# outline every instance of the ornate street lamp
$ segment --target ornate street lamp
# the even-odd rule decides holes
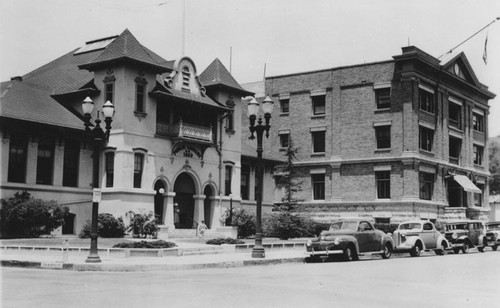
[[[257,136],[257,154],[256,177],[257,186],[256,197],[257,204],[256,213],[256,227],[255,244],[252,250],[252,258],[265,258],[265,251],[262,242],[262,228],[261,224],[263,191],[263,169],[262,154],[263,150],[262,143],[264,130],[266,133],[266,138],[269,138],[270,121],[274,103],[272,99],[267,95],[262,104],[262,109],[264,114],[265,124],[263,124],[262,116],[260,114],[256,126],[255,124],[259,110],[259,104],[254,97],[248,104],[248,111],[250,123],[250,127],[249,127],[251,134],[250,138],[251,140],[255,139],[254,132]]]
[[[99,263],[101,261],[98,255],[97,243],[98,233],[98,212],[100,195],[96,196],[99,188],[99,165],[100,151],[102,146],[108,139],[111,128],[112,117],[113,117],[115,108],[109,100],[103,105],[102,110],[106,123],[105,132],[100,126],[101,121],[99,118],[99,112],[97,113],[97,117],[95,120],[95,125],[93,129],[90,128],[92,125],[90,121],[92,112],[94,107],[94,102],[87,96],[82,103],[82,109],[84,116],[85,124],[85,132],[88,137],[93,139],[93,179],[92,183],[93,191],[93,196],[91,224],[91,237],[90,252],[85,262],[90,263]]]

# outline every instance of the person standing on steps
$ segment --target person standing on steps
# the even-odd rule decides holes
[[[207,227],[205,223],[204,224],[204,220],[202,220],[200,224],[198,226],[198,234],[201,239],[205,238],[204,237],[205,232],[207,229]]]

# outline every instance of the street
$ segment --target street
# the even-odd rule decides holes
[[[472,252],[468,254],[437,256],[430,254],[416,258],[404,257],[383,260],[379,257],[365,258],[356,262],[340,262],[254,266],[241,268],[144,272],[87,272],[10,268],[2,268],[2,307],[161,307],[309,307],[317,305],[328,307],[463,307],[499,306],[500,302],[500,252],[488,250],[484,253]]]

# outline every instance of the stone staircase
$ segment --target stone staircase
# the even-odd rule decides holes
[[[197,229],[173,229],[163,228],[160,226],[158,234],[158,239],[165,239],[163,240],[172,239],[194,239],[199,237]],[[237,238],[237,232],[236,228],[230,227],[217,227],[215,228],[206,230],[205,232],[204,239],[223,238]]]

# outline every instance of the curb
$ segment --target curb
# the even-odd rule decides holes
[[[205,269],[216,268],[232,268],[250,266],[275,265],[293,263],[304,263],[304,257],[292,257],[290,258],[262,259],[254,260],[227,261],[211,263],[177,264],[132,264],[128,265],[120,264],[106,264],[68,263],[48,263],[33,261],[5,260],[1,260],[1,267],[8,267],[31,268],[40,269],[67,270],[80,271],[106,271],[119,272],[142,271],[165,270],[169,271],[180,270]],[[53,265],[57,264],[57,268]]]

